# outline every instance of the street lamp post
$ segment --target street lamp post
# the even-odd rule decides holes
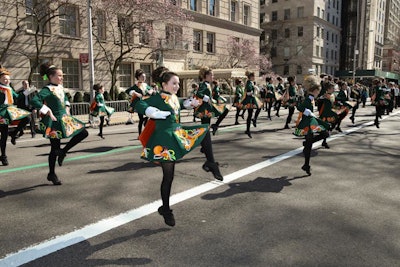
[[[353,54],[354,52],[353,61],[353,86],[355,85],[356,65],[357,55],[359,54],[358,45],[359,24],[359,14],[360,10],[359,1],[357,0],[356,3],[357,3],[357,7],[356,12],[357,10],[356,17],[356,27],[354,49]]]
[[[93,49],[92,20],[92,11],[91,0],[87,0],[87,9],[88,29],[88,39],[89,69],[90,91],[90,99],[91,103],[94,98],[93,86],[94,84],[94,64],[93,53]]]

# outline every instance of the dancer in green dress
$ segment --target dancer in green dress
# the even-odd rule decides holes
[[[195,108],[195,113],[196,117],[200,118],[203,124],[207,123],[210,124],[212,117],[218,117],[217,122],[211,125],[213,136],[217,131],[219,126],[222,121],[226,116],[228,114],[229,110],[224,103],[217,103],[212,97],[212,91],[211,84],[214,80],[214,75],[212,69],[206,67],[202,67],[199,72],[199,76],[202,81],[199,86],[196,96],[201,104]]]
[[[235,89],[235,97],[233,102],[233,106],[236,107],[235,121],[235,125],[239,125],[238,119],[239,117],[240,116],[244,119],[244,114],[245,110],[240,108],[240,103],[245,96],[244,91],[243,85],[243,81],[241,79],[237,78],[235,81],[236,88]],[[240,111],[242,111],[242,114],[240,115]]]
[[[182,106],[188,109],[193,108],[199,105],[199,101],[195,98],[191,98],[181,102],[176,95],[180,85],[178,75],[169,71],[165,67],[160,67],[153,71],[153,80],[158,83],[161,90],[155,94],[141,99],[137,96],[132,102],[138,112],[146,115],[149,119],[145,128],[139,138],[143,146],[141,157],[149,161],[159,163],[163,172],[163,179],[161,185],[161,196],[163,205],[158,210],[159,214],[163,216],[166,224],[170,226],[175,226],[175,219],[170,206],[169,201],[172,184],[174,178],[175,162],[183,157],[201,144],[203,151],[206,156],[207,160],[203,165],[203,169],[208,172],[211,171],[216,179],[223,181],[218,165],[214,160],[211,139],[209,131],[209,124],[204,124],[192,126],[184,126],[180,124],[180,110]]]
[[[255,78],[255,74],[254,72],[246,71],[246,75],[248,79],[246,83],[245,90],[245,95],[242,99],[238,105],[239,109],[247,110],[248,114],[247,120],[246,123],[246,129],[245,134],[247,134],[251,139],[252,137],[250,129],[251,122],[253,122],[253,126],[256,127],[256,125],[257,119],[263,105],[262,101],[256,96],[257,87],[254,84]],[[256,111],[254,118],[252,118],[254,108]]]
[[[25,126],[29,121],[30,112],[23,109],[21,109],[14,105],[14,100],[18,95],[10,85],[10,73],[7,69],[0,66],[0,136],[1,134],[0,143],[1,153],[0,160],[5,167],[9,164],[6,154],[6,147],[9,129],[9,125],[16,123],[18,128],[12,132],[11,137],[11,142],[14,146],[16,143],[17,135]]]
[[[313,112],[314,100],[318,95],[320,91],[320,84],[313,82],[307,87],[307,95],[305,99],[302,103],[297,106],[297,108],[300,112],[298,121],[297,126],[294,133],[296,136],[305,137],[305,141],[303,143],[304,148],[303,150],[305,159],[305,163],[301,168],[309,175],[311,175],[310,159],[312,147],[313,143],[323,139],[326,139],[329,135],[328,131],[329,127],[329,124],[317,118],[316,117]],[[307,78],[312,80],[312,77]]]
[[[48,159],[49,169],[47,180],[52,182],[55,185],[62,185],[55,172],[56,160],[61,167],[68,151],[88,136],[88,132],[85,128],[85,124],[70,115],[69,108],[70,104],[62,86],[63,78],[63,73],[61,69],[47,63],[40,65],[40,74],[44,80],[49,80],[49,84],[41,89],[39,93],[31,99],[31,104],[38,110],[42,117],[39,123],[39,132],[41,132],[45,138],[49,138],[51,146],[51,148]],[[61,139],[65,138],[71,138],[71,139],[61,150]]]
[[[93,88],[95,92],[95,96],[90,108],[91,112],[91,115],[95,117],[99,116],[100,121],[99,126],[99,132],[98,136],[104,139],[103,132],[104,123],[105,119],[105,116],[107,116],[107,122],[109,122],[111,116],[114,112],[114,108],[105,105],[104,96],[103,97],[104,91],[104,86],[100,84],[94,84]]]

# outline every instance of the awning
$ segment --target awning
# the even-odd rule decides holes
[[[398,80],[400,79],[400,75],[396,73],[388,72],[376,69],[377,70],[374,69],[370,70],[356,70],[355,77],[356,78],[378,78],[378,77],[382,78]],[[353,73],[352,71],[344,70],[338,70],[340,71],[336,71],[335,76],[342,78],[351,78],[353,77]]]
[[[247,71],[244,69],[240,68],[236,68],[234,69],[213,69],[214,77],[217,79],[239,78],[241,78],[246,77],[245,72]],[[181,79],[198,79],[199,71],[200,70],[185,70],[183,71],[178,71],[176,72]]]

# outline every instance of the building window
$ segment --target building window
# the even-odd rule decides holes
[[[283,75],[289,75],[289,66],[287,65],[284,66]]]
[[[123,39],[120,41],[127,43],[133,43],[133,31],[132,26],[129,20],[130,19],[123,15],[121,15],[117,17],[118,22],[117,26],[119,27],[122,34],[121,38]]]
[[[80,77],[79,72],[80,74],[79,65],[79,60],[62,60],[62,70],[64,75],[63,76],[63,84],[64,88],[75,89],[79,90],[80,88]]]
[[[210,53],[215,53],[215,33],[213,33],[207,32],[207,52]]]
[[[26,9],[26,26],[27,30],[30,30],[36,32],[37,27],[39,27],[39,32],[42,33],[50,33],[50,23],[46,23],[47,20],[48,22],[47,6],[42,2],[40,2],[36,0],[27,0],[25,1]]]
[[[271,54],[271,57],[277,57],[277,48],[276,47],[272,47],[271,49],[271,53],[270,51]]]
[[[284,31],[284,37],[286,38],[290,38],[290,29],[288,28],[287,27]]]
[[[167,25],[166,28],[166,42],[167,48],[172,49],[182,49],[183,47],[182,38],[183,34],[182,27],[174,25]]]
[[[196,0],[190,0],[189,5],[190,3],[190,10],[194,11],[198,11],[198,1]]]
[[[260,13],[260,24],[262,24],[265,20],[265,13]]]
[[[144,72],[146,76],[146,82],[147,84],[151,84],[151,82],[150,77],[151,79],[152,65],[150,64],[140,64],[140,70],[141,68]]]
[[[250,25],[250,6],[246,5],[244,5],[243,10],[243,24],[246,25]]]
[[[33,73],[31,84],[32,86],[36,86],[38,88],[42,88],[49,83],[47,82],[49,81],[44,81],[42,77],[39,72],[39,68],[41,64],[51,61],[50,59],[40,59],[38,64]],[[35,65],[34,62],[35,62],[34,59],[30,59],[30,65],[31,67]]]
[[[211,16],[217,16],[217,0],[208,0],[208,5],[207,14]]]
[[[132,64],[130,63],[121,63],[118,69],[118,74],[119,86],[125,88],[129,88],[133,83],[133,78],[132,80],[133,75],[132,74]]]
[[[236,20],[237,4],[237,2],[235,1],[230,1],[230,17],[231,21],[235,22]]]
[[[194,30],[193,33],[193,51],[200,52],[202,52],[202,43],[203,35],[202,31],[198,30]]]
[[[320,7],[317,7],[317,17],[320,17],[321,11]]]
[[[303,70],[302,72],[302,66],[301,65],[297,65],[297,69],[296,73],[298,74],[302,74]]]
[[[316,56],[319,57],[320,55],[320,48],[317,44],[316,46],[316,50],[315,48]]]
[[[285,59],[289,58],[290,54],[290,47],[284,47],[284,57]]]
[[[60,7],[59,11],[60,15],[59,14],[60,32],[61,34],[66,35],[73,37],[78,37],[79,35],[79,29],[78,24],[79,20],[78,15],[78,9],[76,6],[72,5],[65,5]]]
[[[303,55],[303,50],[304,52],[303,47],[302,45],[298,45],[296,48],[297,55]]]
[[[297,18],[303,18],[304,16],[304,7],[298,7],[297,10]]]
[[[329,31],[326,31],[326,40],[329,41]]]
[[[279,1],[277,0],[272,0],[272,3],[277,3]]]
[[[284,12],[284,20],[289,20],[290,18],[290,9],[285,9]]]
[[[100,10],[97,10],[96,13],[96,20],[95,20],[97,31],[97,38],[100,40],[106,40],[106,22],[105,15],[104,11]]]
[[[298,28],[298,37],[302,37],[303,35],[303,28],[304,27],[300,26]]]
[[[260,0],[260,6],[265,5],[265,0]]]
[[[271,21],[277,21],[278,19],[278,12],[276,11],[272,11],[271,16]]]
[[[316,36],[319,37],[320,37],[320,28],[318,25],[316,32]]]
[[[153,26],[149,23],[145,23],[139,26],[139,43],[145,45],[149,45],[150,43],[150,30],[152,27]]]
[[[278,31],[275,29],[274,28],[271,32],[271,39],[273,40],[277,40],[278,35]]]

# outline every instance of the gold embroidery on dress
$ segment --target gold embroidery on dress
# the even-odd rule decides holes
[[[65,106],[65,102],[64,104],[65,96],[64,90],[61,84],[57,86],[48,86],[49,90],[59,99],[61,104],[64,109]]]

